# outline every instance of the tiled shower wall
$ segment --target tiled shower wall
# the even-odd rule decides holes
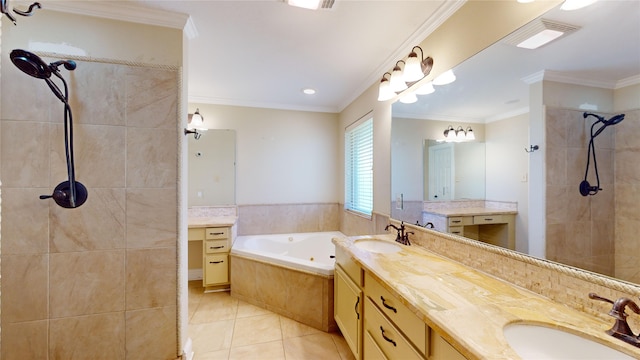
[[[602,132],[595,140],[598,167],[602,191],[593,196],[582,197],[577,188],[584,177],[587,158],[587,147],[590,137],[590,127],[593,122],[593,116],[585,119],[582,111],[554,108],[548,108],[546,118],[547,157],[546,234],[548,259],[640,284],[640,273],[637,262],[637,255],[640,251],[640,241],[636,234],[640,221],[640,168],[634,165],[637,161],[637,154],[640,149],[640,139],[636,136],[640,129],[640,110],[627,111],[623,122]],[[596,183],[592,160],[588,180],[592,186]]]
[[[39,200],[38,195],[50,194],[55,186],[67,178],[63,140],[63,105],[50,91],[44,81],[32,78],[18,71],[3,53],[2,81],[1,128],[2,232],[2,359],[175,359],[177,352],[176,298],[177,178],[177,108],[179,92],[179,72],[172,70],[81,61],[74,72],[63,71],[69,83],[74,125],[76,178],[88,188],[88,202],[76,209],[63,209],[50,200]]]

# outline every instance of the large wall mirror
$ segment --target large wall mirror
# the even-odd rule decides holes
[[[454,68],[457,80],[449,85],[437,86],[435,93],[418,96],[418,102],[412,104],[394,103],[392,108],[391,155],[391,212],[393,218],[412,223],[419,221],[422,202],[438,200],[429,195],[429,167],[428,146],[444,138],[443,132],[450,126],[473,129],[477,143],[484,146],[484,174],[478,175],[475,184],[484,181],[484,194],[463,196],[469,198],[517,202],[516,233],[516,250],[529,254],[537,239],[531,239],[531,229],[542,223],[543,251],[535,255],[634,283],[640,283],[640,238],[626,230],[628,224],[640,224],[636,214],[640,196],[638,192],[622,193],[626,185],[639,186],[640,170],[628,170],[635,175],[616,181],[615,156],[624,156],[625,169],[640,169],[640,160],[619,146],[636,151],[640,150],[637,133],[640,129],[640,3],[636,1],[600,1],[588,7],[574,11],[552,9],[540,19],[576,26],[576,30],[534,50],[515,47],[518,30]],[[584,175],[589,127],[593,121],[582,118],[585,111],[608,116],[625,112],[625,121],[608,129],[609,136],[601,141],[606,149],[598,162],[609,162],[599,174],[607,178],[607,189],[594,196],[583,198],[578,192],[578,186]],[[559,137],[561,141],[584,141],[583,149],[564,148],[554,143]],[[566,184],[559,184],[555,177],[558,173],[569,178]],[[453,175],[453,182],[464,182],[469,175]],[[468,160],[465,170],[481,163],[477,160]],[[529,153],[531,145],[540,145],[540,151]],[[572,222],[566,219],[573,213],[580,218]],[[559,195],[564,186],[571,195]],[[532,138],[542,139],[539,144],[532,144]],[[536,185],[532,178],[539,178],[542,185]],[[588,204],[578,208],[572,206],[583,202]],[[592,244],[601,239],[608,244]],[[541,134],[535,133],[537,127],[544,129]],[[533,206],[540,201],[544,206]],[[564,202],[554,201],[554,196]]]
[[[235,172],[236,135],[234,130],[210,129],[202,132],[198,140],[192,134],[188,138],[188,206],[214,206],[235,205]]]

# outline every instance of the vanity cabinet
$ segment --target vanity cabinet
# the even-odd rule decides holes
[[[231,245],[231,227],[203,227],[201,228],[189,228],[188,233],[188,242],[197,241],[201,242],[202,255],[201,260],[203,285],[206,290],[221,290],[229,287],[229,253]]]
[[[341,249],[336,247],[336,264],[334,274],[334,318],[352,352],[356,359],[362,359],[362,349],[363,309],[362,269]]]
[[[515,214],[487,214],[485,215],[453,216],[446,216],[446,227],[445,232],[476,240],[510,249],[515,249]]]

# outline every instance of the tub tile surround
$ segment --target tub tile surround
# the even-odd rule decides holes
[[[355,260],[382,282],[386,288],[400,295],[405,304],[467,357],[471,359],[509,359],[517,357],[502,335],[502,329],[505,324],[520,321],[545,323],[575,331],[609,342],[614,347],[633,356],[640,356],[640,350],[603,333],[614,323],[606,314],[611,306],[587,299],[587,292],[594,291],[605,297],[632,296],[578,279],[569,280],[568,276],[514,259],[507,259],[480,246],[473,251],[469,251],[471,247],[465,240],[427,230],[411,227],[417,232],[412,241],[419,246],[404,247],[399,253],[377,254],[367,252],[353,246],[356,237],[334,240],[335,245],[346,248]],[[571,301],[570,297],[584,297],[589,303],[591,312],[584,305]],[[517,287],[499,277],[516,279]],[[392,242],[394,234],[381,236]],[[632,327],[637,326],[640,321],[631,322],[632,314],[629,318]],[[446,256],[436,254],[441,250]],[[530,291],[527,286],[538,290]],[[538,294],[549,293],[547,297]]]
[[[325,276],[307,273],[285,267],[258,261],[231,254],[230,269],[231,285],[231,296],[249,303],[269,310],[317,329],[329,332],[338,330],[333,317],[333,276]]]
[[[340,213],[342,208],[336,203],[308,203],[306,204],[279,204],[257,205],[238,205],[238,235],[276,234],[281,233],[296,233],[330,231],[340,231]]]
[[[41,80],[31,78],[11,67],[2,67],[1,162],[0,168],[3,188],[2,265],[2,358],[111,358],[142,358],[175,359],[177,352],[176,256],[177,234],[177,159],[174,155],[178,146],[176,137],[179,78],[176,70],[139,67],[77,60],[78,68],[68,76],[74,122],[74,141],[76,176],[89,190],[88,201],[79,209],[62,209],[50,200],[38,200],[39,195],[50,194],[53,188],[66,178],[62,123],[62,105]]]

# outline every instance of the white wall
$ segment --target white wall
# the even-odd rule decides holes
[[[338,202],[340,185],[338,171],[338,155],[342,137],[338,129],[338,114],[240,107],[208,104],[189,104],[189,113],[193,113],[197,107],[204,118],[205,127],[216,129],[236,129],[236,205],[260,204],[289,204]]]
[[[528,229],[529,225],[528,218],[529,200],[528,196],[529,160],[530,155],[523,150],[529,147],[529,113],[493,122],[485,125],[486,153],[486,199],[500,201],[516,201],[518,205],[518,214],[516,218],[516,250],[526,252],[528,248]]]

